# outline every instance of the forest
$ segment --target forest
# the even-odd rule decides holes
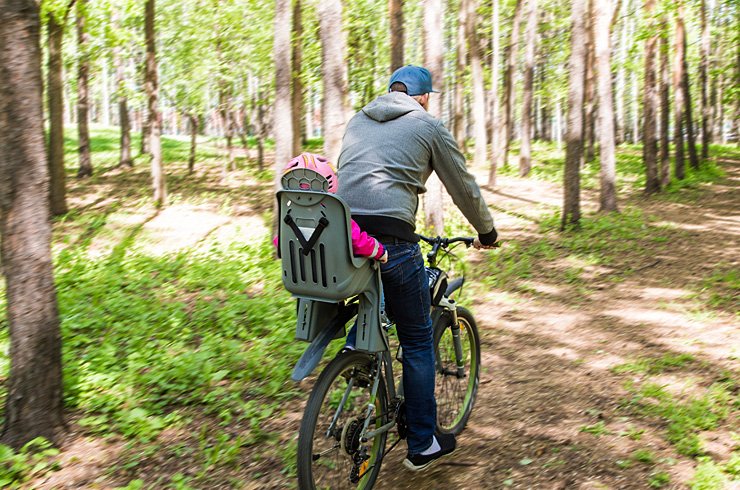
[[[451,131],[493,214],[502,246],[497,250],[460,252],[459,272],[468,278],[458,301],[475,312],[482,338],[482,372],[477,403],[452,463],[415,476],[402,470],[402,449],[389,453],[376,488],[662,488],[727,489],[740,487],[739,387],[740,325],[740,2],[733,0],[0,0],[0,400],[0,488],[296,488],[296,434],[313,379],[294,384],[289,374],[306,345],[295,340],[295,301],[283,287],[274,248],[275,194],[285,162],[304,151],[323,154],[336,164],[348,119],[387,90],[390,73],[407,63],[429,68],[438,93],[431,94],[429,112]],[[437,177],[431,176],[420,206],[417,231],[430,235],[474,235]],[[342,347],[334,340],[323,363]]]

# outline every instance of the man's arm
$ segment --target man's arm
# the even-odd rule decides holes
[[[465,164],[465,159],[452,136],[442,123],[438,122],[435,127],[436,132],[432,146],[432,166],[456,205],[479,234],[481,243],[488,245],[496,241],[496,233],[493,219],[482,196],[474,177],[468,171]]]

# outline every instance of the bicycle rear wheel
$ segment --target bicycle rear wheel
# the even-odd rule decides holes
[[[361,440],[360,435],[368,415],[369,403],[374,402],[375,409],[369,420],[368,431],[376,429],[392,418],[388,411],[390,406],[382,373],[375,373],[376,363],[374,358],[365,353],[351,351],[340,355],[330,362],[320,375],[307,403],[299,433],[297,460],[299,489],[336,489],[353,488],[368,489],[372,487],[379,473],[387,437],[387,431],[365,442]],[[376,399],[371,401],[371,392],[376,375],[380,377]]]
[[[459,330],[460,362],[459,366],[456,351],[452,320],[448,314],[441,315],[434,334],[436,366],[435,396],[437,403],[437,425],[440,430],[458,435],[463,430],[471,414],[478,391],[480,367],[480,341],[477,326],[473,315],[466,309],[458,307],[457,312]]]

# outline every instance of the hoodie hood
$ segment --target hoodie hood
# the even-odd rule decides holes
[[[381,96],[371,102],[362,109],[362,112],[372,119],[379,122],[383,122],[395,119],[414,111],[424,111],[421,105],[409,96],[401,92],[392,92]]]

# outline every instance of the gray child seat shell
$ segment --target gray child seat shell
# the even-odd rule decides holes
[[[358,326],[356,348],[368,352],[378,352],[388,348],[388,342],[380,320],[380,295],[381,288],[380,269],[374,260],[363,257],[355,257],[352,252],[350,213],[348,206],[336,195],[327,192],[328,184],[323,176],[310,169],[299,168],[286,173],[281,180],[283,188],[277,192],[279,216],[278,253],[281,259],[283,285],[298,301],[296,339],[311,342],[327,329],[338,329],[338,336],[344,336],[336,321],[347,317],[343,309],[344,301],[355,296],[359,298],[357,321]]]

